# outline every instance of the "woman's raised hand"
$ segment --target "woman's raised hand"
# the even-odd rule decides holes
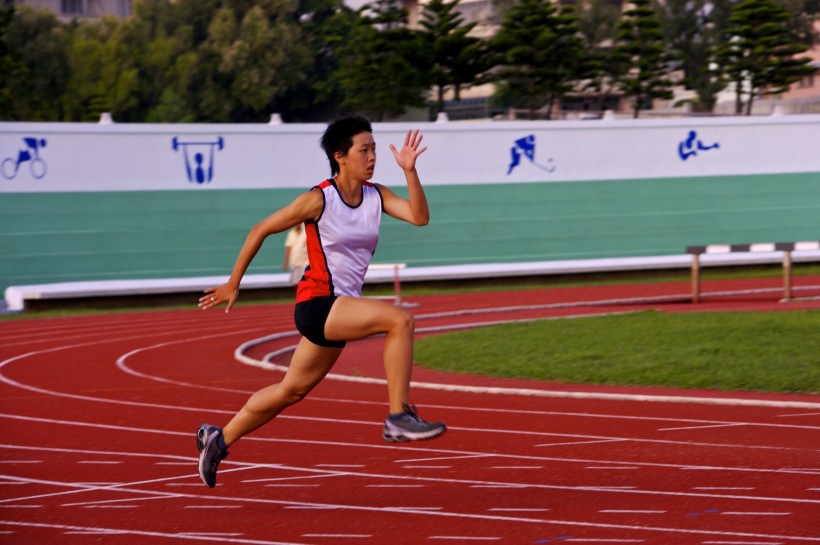
[[[417,157],[426,151],[427,147],[419,149],[423,137],[417,128],[415,131],[409,130],[406,135],[404,143],[401,150],[397,150],[393,144],[390,144],[389,147],[395,157],[399,167],[406,171],[410,171],[414,170]]]

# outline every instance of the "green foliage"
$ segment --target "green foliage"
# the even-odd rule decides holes
[[[791,84],[814,71],[807,58],[798,59],[794,57],[808,48],[790,36],[788,26],[789,12],[772,0],[743,0],[733,6],[728,22],[730,26],[726,31],[728,37],[726,45],[719,49],[718,54],[728,78],[736,85],[736,114],[743,113],[743,95],[747,95],[746,116],[751,114],[754,99],[758,96],[785,92]]]
[[[436,86],[439,111],[447,88],[459,99],[462,88],[492,80],[497,82],[495,102],[552,117],[552,110],[572,91],[585,90],[605,98],[615,82],[635,103],[635,114],[654,98],[669,98],[669,70],[681,68],[686,85],[698,92],[697,109],[710,111],[717,92],[732,80],[738,91],[738,112],[745,96],[747,114],[756,96],[781,92],[810,71],[807,62],[793,57],[815,39],[811,28],[820,0],[664,0],[636,0],[614,31],[619,12],[605,0],[581,0],[577,8],[548,0],[493,0],[502,24],[491,42],[473,36],[474,25],[465,23],[455,0],[432,0],[421,7],[419,31],[407,28],[407,14],[396,0],[377,0],[354,12],[340,0],[135,0],[132,18],[61,23],[51,12],[22,5],[0,8],[0,119],[39,121],[97,121],[101,112],[110,111],[118,122],[264,122],[272,112],[280,112],[287,121],[324,121],[344,109],[360,110],[379,120],[401,115],[411,106],[425,107],[430,86]]]
[[[693,101],[694,111],[710,112],[714,109],[718,93],[727,86],[719,71],[714,69],[715,56],[714,51],[721,45],[729,7],[728,0],[667,0],[659,4],[665,41],[677,52],[679,65],[683,72],[683,84],[697,93],[697,100]]]
[[[522,324],[513,324],[424,338],[417,342],[415,359],[424,366],[440,370],[572,383],[608,384],[737,390],[820,393],[820,338],[815,333],[820,327],[820,311],[717,313],[664,313],[646,311],[626,315],[540,321]]]
[[[625,12],[617,29],[614,61],[624,67],[618,83],[625,96],[632,97],[634,117],[638,117],[641,109],[650,104],[652,100],[658,98],[671,99],[673,95],[671,91],[673,84],[669,75],[670,70],[668,62],[672,60],[667,53],[658,13],[652,4],[652,0],[632,0],[633,7]]]
[[[584,0],[578,3],[578,25],[580,33],[583,38],[584,50],[582,57],[582,63],[579,67],[580,73],[584,78],[583,91],[592,91],[597,98],[596,110],[601,111],[605,109],[605,97],[613,94],[615,83],[620,76],[620,65],[614,61],[611,46],[614,40],[618,22],[620,18],[620,9],[606,0]]]
[[[71,74],[62,100],[67,119],[82,121],[97,121],[102,112],[111,112],[115,119],[137,104],[136,94],[138,74],[132,55],[122,39],[122,28],[114,18],[105,18],[98,22],[81,24],[73,30],[68,51],[68,66]]]
[[[569,91],[577,79],[583,46],[578,30],[575,13],[571,6],[563,6],[560,13],[554,4],[548,0],[522,0],[509,8],[498,32],[492,41],[492,46],[501,56],[498,78],[504,82],[500,87],[500,94],[512,105],[529,109],[531,119],[535,117],[536,110],[545,106],[546,118],[550,119],[553,105]]]
[[[312,52],[312,65],[306,73],[306,78],[291,87],[276,100],[274,111],[282,112],[287,121],[324,121],[337,115],[343,96],[337,80],[333,76],[339,68],[341,46],[349,40],[351,32],[359,19],[359,15],[344,5],[342,0],[303,0],[295,15],[301,23],[303,39],[307,48]]]
[[[346,43],[340,45],[339,69],[334,75],[343,96],[341,108],[363,112],[378,122],[389,116],[402,115],[408,106],[423,106],[426,102],[424,96],[430,82],[428,76],[431,60],[419,33],[411,31],[405,26],[407,14],[399,5],[398,0],[379,0],[372,4],[367,4],[360,9],[361,19],[355,24]]]
[[[69,79],[69,71],[66,52],[69,42],[69,33],[67,28],[59,22],[53,14],[25,6],[2,9],[2,46],[3,50],[0,91],[0,119],[9,120],[50,121],[64,119],[61,100]]]
[[[430,77],[437,90],[437,112],[444,110],[444,95],[446,87],[454,87],[455,100],[460,100],[460,86],[476,82],[482,74],[491,68],[492,62],[490,52],[484,40],[469,35],[476,23],[465,24],[462,16],[454,11],[459,1],[433,0],[423,5],[420,25],[424,30],[426,45],[432,53],[433,62]]]

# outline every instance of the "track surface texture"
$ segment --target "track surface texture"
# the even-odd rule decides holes
[[[571,385],[444,374],[416,368],[413,398],[424,418],[446,422],[450,430],[439,439],[390,445],[380,439],[386,404],[379,338],[350,344],[331,374],[307,399],[235,445],[220,467],[216,489],[205,488],[196,474],[195,430],[202,421],[222,426],[254,390],[279,380],[289,347],[296,343],[290,305],[236,307],[231,314],[193,309],[65,318],[38,318],[0,322],[0,414],[4,440],[0,446],[0,543],[119,544],[225,543],[230,544],[397,544],[550,543],[756,545],[820,543],[820,396]],[[653,309],[671,312],[816,308],[819,301],[781,303],[778,279],[740,281],[704,281],[704,302],[689,304],[687,283],[651,284],[411,297],[419,336],[495,322]],[[813,299],[820,295],[820,277],[798,277],[796,296]]]

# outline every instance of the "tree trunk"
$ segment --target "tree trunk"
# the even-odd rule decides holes
[[[743,111],[742,90],[742,82],[737,81],[735,82],[736,86],[735,107],[735,115],[741,115]]]
[[[749,116],[751,115],[753,103],[755,95],[754,91],[752,89],[749,94],[749,98],[747,103],[746,106],[746,110],[745,115]]]

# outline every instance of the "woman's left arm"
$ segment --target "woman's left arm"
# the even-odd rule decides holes
[[[404,171],[408,190],[409,198],[405,199],[397,195],[385,186],[379,185],[382,196],[385,212],[393,217],[418,226],[426,225],[429,221],[429,209],[426,197],[415,166],[417,157],[426,151],[427,147],[419,149],[423,136],[417,131],[408,131],[401,150],[397,150],[391,143],[389,147],[395,156],[398,166]]]

